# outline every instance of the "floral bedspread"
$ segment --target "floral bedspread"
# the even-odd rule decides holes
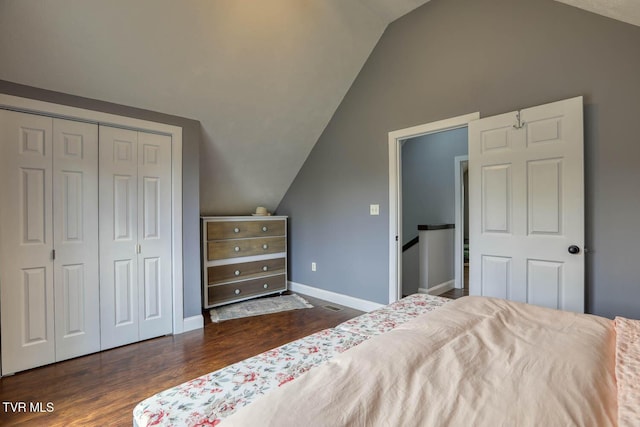
[[[452,301],[451,299],[423,294],[413,294],[391,304],[349,320],[335,327],[341,330],[350,332],[365,336],[370,337],[389,331],[406,322],[420,315],[440,307],[446,303]]]
[[[439,307],[451,300],[422,294],[415,294],[390,305],[347,321],[335,328],[324,330],[268,351],[161,392],[144,400],[135,407],[133,412],[134,424],[139,427],[156,426],[215,426],[223,419],[268,391],[292,380],[310,369],[327,361],[336,355],[363,342],[373,336],[387,331],[421,314]]]

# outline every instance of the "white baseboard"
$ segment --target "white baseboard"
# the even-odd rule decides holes
[[[455,285],[455,280],[450,280],[427,289],[419,288],[417,292],[432,295],[439,295],[452,289],[454,289]]]
[[[289,290],[331,302],[359,310],[368,312],[380,308],[385,305],[353,297],[325,290],[298,283],[289,281]]]
[[[183,319],[183,324],[184,326],[183,333],[199,329],[202,329],[204,326],[204,317],[201,315],[197,315],[195,316],[194,316]]]

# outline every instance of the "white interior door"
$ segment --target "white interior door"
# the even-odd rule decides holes
[[[139,132],[138,137],[138,241],[140,245],[138,283],[138,291],[140,320],[139,331],[141,340],[172,333],[171,252],[171,137],[162,135]]]
[[[100,350],[99,287],[98,250],[98,127],[94,124],[57,119],[53,119],[53,178],[54,246],[56,255],[54,263],[56,362]]]
[[[555,308],[579,312],[584,312],[584,195],[583,172],[583,113],[582,96],[571,99],[521,110],[518,120],[517,111],[479,120],[469,123],[470,249],[470,294],[490,296]]]
[[[55,356],[53,281],[52,187],[52,118],[9,111],[0,110],[0,261],[0,289],[2,328],[1,340],[2,350],[2,373],[6,374],[54,362]]]
[[[138,132],[105,126],[99,126],[99,163],[100,245],[100,277],[101,349],[106,349],[138,341],[139,298],[137,285],[138,277],[138,187],[137,182]]]

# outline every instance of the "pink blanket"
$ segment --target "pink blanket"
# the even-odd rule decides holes
[[[621,427],[631,427],[640,426],[640,321],[627,319],[622,317],[615,317],[616,343],[616,366],[615,370],[618,393],[618,425]]]
[[[391,331],[370,339],[254,402],[223,421],[222,426],[326,426],[369,425],[436,426],[440,425],[465,426],[617,426],[615,367],[615,334],[613,321],[599,317],[565,312],[489,298],[467,297],[447,304]]]

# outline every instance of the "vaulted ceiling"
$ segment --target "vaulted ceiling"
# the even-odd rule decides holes
[[[429,0],[280,0],[258,1],[230,0],[55,0],[0,0],[0,79],[67,93],[201,120],[204,137],[200,151],[201,211],[207,214],[247,214],[260,204],[275,209],[344,96],[389,23]],[[562,2],[640,26],[640,2],[636,0],[558,0]]]

